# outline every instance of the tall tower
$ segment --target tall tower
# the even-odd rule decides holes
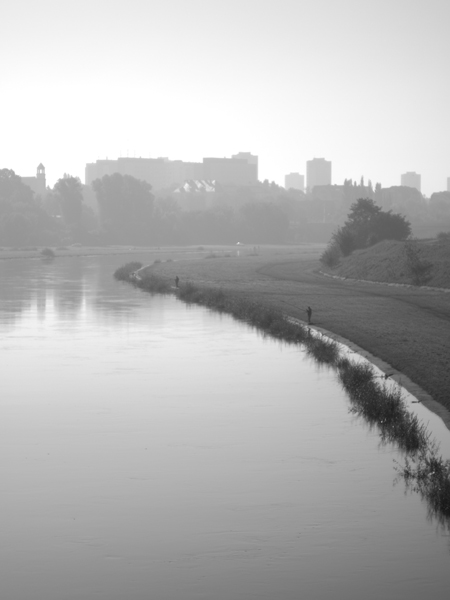
[[[46,180],[45,169],[44,165],[41,163],[37,166],[36,181],[37,193],[41,194],[45,194],[46,190]]]
[[[323,158],[314,158],[313,160],[307,161],[307,188],[310,193],[316,185],[331,185],[332,177],[331,179],[332,165],[331,161],[327,161]]]
[[[419,191],[421,191],[421,175],[414,172],[408,172],[406,173],[401,175],[401,185],[404,186],[415,188]]]
[[[43,164],[41,163],[40,163],[37,168],[37,172],[36,177],[39,179],[43,179],[45,183],[46,174],[45,176],[45,168]]]

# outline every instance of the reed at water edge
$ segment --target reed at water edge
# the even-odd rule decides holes
[[[427,501],[430,512],[441,519],[450,519],[450,460],[444,460],[438,453],[438,447],[424,424],[406,408],[401,389],[378,383],[374,370],[370,364],[353,362],[342,356],[338,344],[332,340],[314,334],[308,326],[293,322],[282,311],[256,303],[220,288],[212,288],[187,282],[174,289],[172,279],[148,272],[136,277],[135,272],[143,266],[138,262],[131,262],[116,270],[114,277],[118,280],[127,282],[150,293],[176,294],[183,301],[189,304],[197,304],[228,314],[251,325],[264,334],[291,344],[302,344],[308,353],[320,363],[328,365],[337,371],[340,383],[346,391],[351,403],[351,412],[364,418],[370,425],[378,428],[383,443],[394,443],[405,455],[405,465],[396,465],[399,474],[410,488],[418,492]]]

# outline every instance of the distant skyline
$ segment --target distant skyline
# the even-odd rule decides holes
[[[164,157],[186,161],[201,161],[203,157],[228,157],[242,151],[259,156],[259,178],[273,180],[283,186],[285,175],[294,171],[306,175],[306,162],[317,156],[332,162],[333,183],[342,184],[345,178],[372,180],[385,186],[400,185],[401,173],[419,172],[424,195],[445,190],[450,172],[450,81],[448,75],[450,2],[443,0],[215,0],[116,1],[17,0],[2,7],[2,34],[0,42],[2,61],[0,168],[12,168],[21,176],[33,176],[40,161],[45,165],[49,186],[66,172],[84,179],[85,164],[101,158],[125,156]]]

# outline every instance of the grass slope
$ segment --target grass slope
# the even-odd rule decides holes
[[[350,256],[343,259],[340,265],[333,269],[325,269],[329,273],[343,277],[382,282],[409,284],[413,283],[411,273],[408,265],[404,242],[386,240],[369,248],[355,251]],[[431,263],[430,278],[427,282],[426,286],[445,288],[450,288],[450,238],[439,240],[422,240],[415,242],[420,260]]]

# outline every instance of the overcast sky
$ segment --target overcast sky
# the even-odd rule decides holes
[[[426,195],[446,189],[446,179],[450,174],[450,0],[10,0],[2,5],[0,45],[1,91],[0,168],[10,168],[20,175],[34,175],[39,161],[45,165],[50,186],[66,172],[84,179],[84,164],[106,157],[135,156],[201,161],[204,156],[228,157],[242,150],[259,155],[259,176],[284,185],[284,175],[291,172],[305,173],[307,160],[320,156],[332,161],[333,183],[342,183],[345,178],[360,179],[361,175],[384,186],[399,185],[401,172],[416,171],[422,175],[422,190]]]

